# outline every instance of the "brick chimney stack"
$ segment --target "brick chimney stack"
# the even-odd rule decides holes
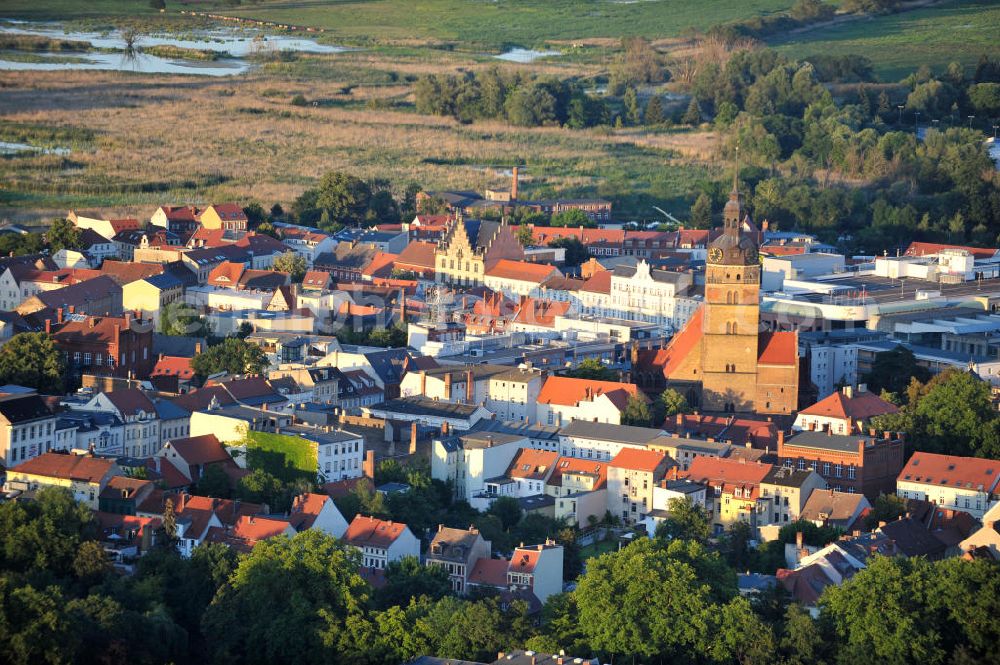
[[[363,465],[363,477],[374,480],[375,464],[375,452],[372,450],[366,450]]]
[[[512,169],[512,178],[510,196],[511,201],[515,201],[518,199],[519,177],[519,167],[515,165]]]
[[[444,380],[444,391],[445,395],[444,399],[450,401],[451,399],[452,380],[452,376],[450,371],[445,373]]]
[[[410,440],[409,449],[409,454],[412,455],[416,454],[417,450],[418,432],[418,424],[415,420],[411,424]]]

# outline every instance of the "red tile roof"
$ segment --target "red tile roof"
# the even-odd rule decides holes
[[[184,221],[191,222],[195,221],[195,214],[197,210],[194,206],[160,206],[159,210],[162,210],[169,221]]]
[[[693,459],[687,471],[680,472],[678,476],[700,483],[723,488],[723,492],[730,492],[733,488],[740,487],[753,490],[753,498],[756,498],[760,483],[773,467],[771,464],[749,463],[721,458],[700,456]]]
[[[922,256],[936,254],[949,249],[966,251],[973,255],[976,259],[987,259],[996,256],[999,250],[995,248],[981,248],[966,246],[924,242],[915,242],[910,243],[905,253],[906,256]]]
[[[630,448],[624,448],[610,461],[609,466],[624,469],[651,472],[655,472],[660,465],[673,466],[672,460],[663,452]]]
[[[800,414],[805,415],[855,420],[867,420],[875,416],[895,413],[899,410],[895,405],[868,391],[854,393],[852,397],[848,397],[842,391],[838,391],[800,412]]]
[[[207,284],[213,286],[222,286],[236,288],[245,269],[245,264],[225,261],[214,268],[209,274],[207,280]]]
[[[495,278],[525,281],[536,283],[541,283],[558,272],[556,268],[550,265],[502,259],[486,271],[486,276]]]
[[[481,557],[476,562],[469,576],[469,583],[487,586],[507,588],[507,575],[509,562],[503,559],[497,559]]]
[[[298,532],[312,527],[316,519],[328,501],[333,501],[330,497],[326,495],[311,493],[305,493],[295,497],[289,517],[289,521]]]
[[[228,239],[227,235],[228,231],[222,228],[214,229],[210,229],[203,227],[199,227],[191,236],[188,241],[188,246],[202,248],[213,248],[231,244],[235,241]]]
[[[513,478],[520,478],[536,480],[542,480],[552,471],[559,456],[556,452],[531,449],[521,449],[514,458],[508,468],[507,476]]]
[[[71,455],[49,452],[21,463],[12,468],[9,472],[27,474],[48,477],[98,483],[116,465],[113,460],[77,455]]]
[[[116,261],[114,260],[105,260],[101,266],[101,273],[107,275],[113,279],[120,285],[122,285],[164,273],[164,266],[160,264],[148,264]]]
[[[637,396],[646,399],[635,384],[555,376],[550,376],[545,380],[536,402],[546,404],[555,404],[569,406],[575,406],[584,401],[591,401],[601,395],[606,395],[619,410],[624,409],[630,396]]]
[[[533,573],[540,557],[540,551],[536,548],[523,548],[519,547],[514,551],[508,567],[508,572],[529,574]]]
[[[378,251],[368,264],[362,271],[362,275],[373,276],[387,276],[391,273],[392,267],[399,255],[395,254]]]
[[[234,220],[247,219],[242,207],[238,204],[234,203],[224,203],[220,204],[213,204],[208,207],[214,210],[222,220]]]
[[[116,326],[119,333],[130,328],[123,317],[102,317],[92,316],[80,321],[67,321],[54,331],[53,336],[57,344],[68,344],[79,341],[85,341],[92,344],[100,343],[111,344],[116,341]]]
[[[155,365],[153,370],[150,376],[176,376],[180,379],[184,380],[188,380],[194,377],[194,371],[191,365],[191,358],[175,356],[162,356]]]
[[[115,390],[104,393],[105,396],[123,416],[130,416],[139,415],[140,413],[155,414],[155,406],[146,394],[137,388],[130,388],[126,389]]]
[[[915,452],[897,478],[897,483],[901,482],[918,483],[952,488],[971,489],[980,489],[988,493],[995,493],[1000,477],[1000,461],[969,457],[936,454],[923,452]]]
[[[203,410],[207,408],[214,398],[220,406],[235,404],[236,400],[221,386],[208,386],[171,399],[174,404],[186,410],[191,412]]]
[[[798,355],[798,338],[796,332],[771,332],[769,333],[760,333],[758,340],[758,363],[768,365],[795,365]]]
[[[222,543],[241,552],[249,552],[260,541],[284,534],[291,526],[288,521],[271,518],[255,516],[243,516],[230,528],[211,527],[204,540],[208,542]]]
[[[669,378],[694,350],[703,337],[703,326],[704,308],[699,307],[695,312],[681,331],[673,337],[665,349],[649,350],[639,350],[639,365],[643,367],[652,367],[662,371],[663,375]]]
[[[581,290],[589,292],[609,294],[611,289],[611,278],[613,273],[610,271],[602,270],[593,274],[584,284],[581,288]]]
[[[387,549],[407,528],[406,524],[382,520],[372,517],[357,515],[352,521],[344,535],[342,540],[353,546],[361,548],[367,546],[383,549]]]
[[[518,323],[548,327],[553,327],[557,316],[565,315],[569,310],[572,303],[561,301],[551,301],[532,298],[523,298],[519,304],[514,320]]]
[[[778,428],[775,422],[730,416],[715,416],[700,414],[684,414],[665,421],[663,428],[673,434],[689,433],[700,438],[712,438],[731,442],[735,445],[744,445],[749,441],[759,448],[767,447],[773,450],[777,447]]]
[[[435,253],[436,247],[435,243],[414,241],[409,243],[406,247],[398,256],[396,262],[397,267],[404,270],[420,269],[433,271],[435,268]]]
[[[213,463],[230,461],[231,457],[226,449],[213,433],[192,437],[172,439],[168,443],[184,461],[191,465],[203,465]]]
[[[597,476],[593,486],[595,490],[603,488],[606,484],[607,472],[607,463],[601,461],[571,457],[560,457],[555,464],[555,469],[547,484],[554,486],[562,486],[564,474],[585,474]]]
[[[313,289],[324,289],[328,287],[332,278],[329,272],[314,270],[312,270],[307,272],[303,279],[302,284],[304,288]]]

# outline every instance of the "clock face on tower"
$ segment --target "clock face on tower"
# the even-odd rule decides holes
[[[709,260],[713,262],[713,263],[717,263],[721,261],[723,257],[723,251],[718,247],[714,247],[709,250],[708,255]]]

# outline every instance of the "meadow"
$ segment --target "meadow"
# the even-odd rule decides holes
[[[983,0],[948,0],[931,7],[855,21],[772,40],[770,45],[792,57],[799,58],[817,54],[835,55],[864,54],[874,62],[876,72],[883,81],[896,81],[908,75],[915,69],[925,64],[940,72],[953,60],[969,67],[973,66],[982,54],[997,55],[1000,51],[1000,2]]]

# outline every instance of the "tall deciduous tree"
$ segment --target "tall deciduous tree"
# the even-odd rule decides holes
[[[621,424],[626,425],[648,427],[651,425],[652,417],[651,411],[647,402],[644,398],[639,395],[631,395],[626,403],[626,407],[621,416]]]
[[[710,228],[712,223],[712,199],[706,192],[701,192],[690,209],[690,222],[692,227],[700,229]]]
[[[63,354],[56,346],[51,336],[44,333],[21,333],[11,338],[0,350],[0,382],[33,387],[41,393],[50,394],[62,394],[64,387],[65,364]]]
[[[192,367],[197,375],[203,378],[215,373],[224,371],[233,374],[261,374],[268,367],[269,363],[261,347],[237,338],[227,338],[221,343],[194,357],[191,362]]]
[[[707,540],[711,533],[711,518],[707,511],[687,497],[669,499],[667,508],[670,515],[658,525],[655,534],[656,538],[661,538],[669,540],[678,539],[693,540],[703,542]]]
[[[53,254],[64,248],[66,249],[77,250],[81,248],[81,238],[82,232],[70,221],[66,219],[55,219],[45,234],[50,250]]]
[[[293,282],[301,282],[307,271],[307,264],[305,258],[300,254],[294,251],[289,251],[277,257],[274,261],[273,267],[276,271],[289,273]]]

